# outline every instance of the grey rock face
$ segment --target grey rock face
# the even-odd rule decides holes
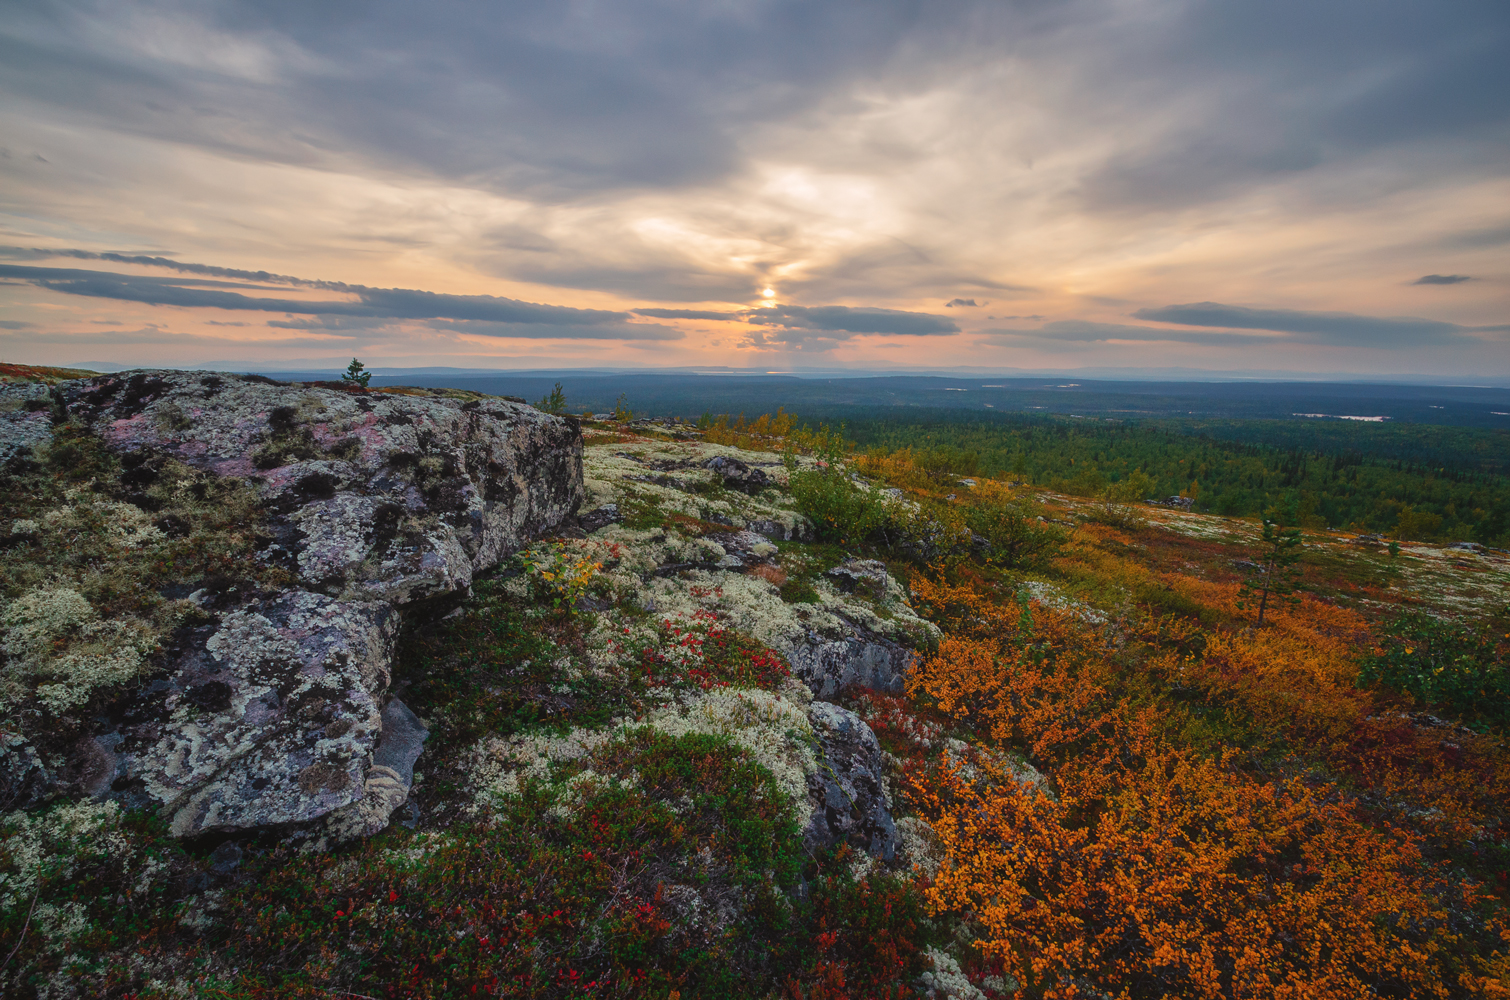
[[[917,654],[909,647],[874,631],[884,623],[873,614],[868,620],[870,627],[860,621],[855,607],[846,611],[843,634],[810,633],[793,642],[785,649],[796,676],[804,681],[817,699],[835,698],[844,687],[857,686],[892,694],[901,694]],[[862,597],[875,606],[897,608],[905,606],[905,591],[889,574],[883,562],[876,560],[849,559],[824,573],[839,592]]]
[[[55,793],[56,777],[46,767],[34,748],[18,733],[0,731],[0,810],[8,811],[42,804]]]
[[[261,828],[294,828],[338,840],[377,833],[407,799],[426,730],[401,701],[384,701],[400,614],[435,598],[465,595],[472,578],[571,516],[582,501],[581,436],[576,424],[504,399],[457,400],[437,394],[362,393],[224,374],[142,370],[46,386],[0,385],[0,460],[15,457],[48,440],[54,408],[91,429],[117,454],[167,456],[216,475],[240,477],[258,489],[277,542],[263,556],[295,573],[300,585],[278,593],[204,598],[207,622],[179,629],[153,680],[108,704],[91,734],[76,745],[62,772],[49,771],[24,737],[0,731],[0,805],[15,809],[67,792],[159,810],[178,837]]]
[[[848,559],[843,563],[826,571],[825,575],[834,580],[839,589],[846,593],[859,593],[878,598],[886,598],[892,583],[884,563],[878,560]]]
[[[844,841],[886,863],[896,857],[897,833],[884,780],[885,757],[871,728],[854,713],[830,703],[815,700],[809,708],[809,720],[823,750],[818,773],[809,778],[809,796],[814,808],[812,820],[804,834],[804,846],[811,854]]]
[[[811,525],[804,519],[792,524],[784,524],[776,520],[754,519],[747,522],[747,529],[774,541],[796,541],[809,542],[814,540],[815,533]]]
[[[341,602],[324,596],[296,590],[228,612],[190,638],[166,677],[138,695],[117,734],[115,790],[160,809],[176,836],[308,822],[361,799],[372,754],[384,730],[378,702],[389,680],[388,665],[398,617],[391,606],[376,602]]]
[[[324,835],[337,841],[376,834],[386,827],[395,811],[406,802],[414,780],[414,765],[421,754],[423,741],[430,735],[416,715],[400,699],[392,698],[383,710],[381,738],[372,753],[371,765],[366,771],[361,798],[333,812],[325,820]]]
[[[705,537],[719,544],[724,550],[726,554],[720,562],[718,567],[728,569],[745,568],[761,565],[774,565],[777,548],[761,534],[747,530],[741,530],[725,533],[715,533]]]
[[[881,636],[871,634],[856,627],[856,635],[830,641],[814,635],[790,649],[787,655],[795,673],[818,698],[834,697],[845,687],[853,685],[893,694],[902,693],[907,675],[917,655],[914,651]]]
[[[256,377],[170,371],[138,371],[60,384],[54,392],[69,416],[88,425],[119,453],[147,448],[219,475],[243,477],[255,485],[286,530],[286,551],[305,588],[348,600],[379,600],[400,604],[467,589],[474,574],[492,567],[528,541],[575,512],[583,499],[580,432],[573,423],[497,397],[465,402],[441,396],[415,396],[276,384]]]
[[[33,447],[49,440],[51,436],[51,402],[48,387],[39,383],[0,383],[0,465],[26,454]]]

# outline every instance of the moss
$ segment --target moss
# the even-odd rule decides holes
[[[282,586],[289,574],[257,556],[271,539],[259,530],[265,517],[254,492],[240,480],[219,478],[143,451],[116,458],[95,437],[74,426],[64,425],[33,466],[12,470],[0,487],[0,523],[11,523],[13,543],[0,549],[0,595],[10,602],[0,614],[7,657],[5,698],[14,703],[34,695],[54,714],[78,709],[99,689],[119,686],[141,675],[151,651],[175,628],[198,610],[180,599],[205,586]],[[40,646],[33,640],[44,632],[51,638]]]
[[[12,958],[0,970],[0,992],[19,997],[37,994],[43,986],[51,995],[96,996],[113,995],[112,984],[131,980],[135,943],[156,938],[173,928],[174,916],[187,889],[203,878],[204,866],[167,837],[163,822],[146,814],[124,811],[114,803],[78,802],[35,813],[11,813],[0,818],[0,948]]]
[[[231,983],[232,995],[289,996],[338,990],[375,995],[473,996],[562,997],[577,995],[766,997],[795,984],[805,992],[826,973],[823,962],[843,961],[863,995],[901,995],[902,984],[923,970],[921,899],[906,880],[883,876],[853,877],[849,856],[809,860],[796,853],[797,830],[790,810],[766,771],[726,737],[704,734],[669,735],[645,728],[604,744],[570,764],[558,782],[529,781],[485,821],[455,825],[444,834],[394,831],[355,847],[295,863],[275,853],[254,862],[244,882],[220,901],[222,909],[246,916],[239,923],[215,922],[194,942],[206,962],[196,973]],[[793,893],[803,867],[814,888],[808,900]],[[570,787],[571,809],[555,809]],[[187,934],[174,945],[187,952]]]

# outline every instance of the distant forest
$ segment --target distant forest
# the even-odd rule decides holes
[[[638,415],[694,417],[707,411],[754,417],[783,407],[809,424],[839,427],[863,448],[924,450],[932,464],[958,473],[1016,477],[1056,491],[1089,496],[1139,470],[1154,478],[1160,496],[1183,493],[1196,499],[1196,509],[1234,516],[1258,515],[1273,506],[1294,506],[1307,526],[1349,528],[1416,540],[1470,540],[1510,548],[1510,388],[1489,386],[1432,386],[1364,383],[1158,382],[914,376],[813,379],[786,377],[715,377],[673,372],[604,374],[564,371],[478,375],[466,373],[382,375],[373,384],[444,385],[537,400],[562,385],[570,412],[628,409]],[[1361,415],[1378,421],[1306,418],[1300,414]]]
[[[1510,546],[1510,479],[1505,475],[1510,433],[1469,428],[1403,424],[1370,425],[1285,421],[1176,421],[1111,422],[1050,416],[1005,415],[984,421],[974,413],[911,411],[904,416],[845,420],[844,433],[862,448],[928,452],[927,462],[963,475],[1008,476],[1059,492],[1091,496],[1138,470],[1154,478],[1158,497],[1181,494],[1194,498],[1198,510],[1233,516],[1254,515],[1293,503],[1306,526],[1348,528],[1419,540],[1471,540],[1500,547]]]

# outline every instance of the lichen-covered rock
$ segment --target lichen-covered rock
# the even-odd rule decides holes
[[[19,733],[0,731],[0,812],[31,807],[45,802],[57,791],[57,779],[44,764],[34,747]]]
[[[0,466],[25,455],[34,447],[47,441],[51,436],[51,401],[48,387],[38,382],[0,382]]]
[[[648,440],[641,446],[618,443],[588,447],[584,454],[584,476],[593,501],[613,508],[613,517],[582,518],[583,527],[614,556],[606,575],[620,595],[663,617],[712,611],[785,656],[816,698],[834,698],[848,685],[899,694],[916,655],[914,649],[937,639],[938,629],[918,616],[908,604],[906,592],[877,560],[850,560],[828,571],[815,582],[816,599],[795,605],[780,598],[778,573],[760,574],[778,562],[779,542],[812,538],[812,526],[773,490],[754,496],[726,492],[716,501],[660,483],[645,470],[675,470],[688,481],[735,462],[752,469],[770,457],[719,445]],[[630,503],[731,527],[731,531],[680,532],[673,527],[631,528],[616,521]],[[786,471],[777,463],[769,462],[778,485]]]
[[[489,396],[465,401],[441,394],[364,392],[277,383],[258,377],[171,371],[136,371],[61,384],[52,391],[68,417],[93,429],[113,451],[162,453],[193,467],[254,482],[284,530],[272,557],[287,559],[306,588],[348,600],[380,600],[401,604],[466,590],[475,574],[489,568],[576,511],[583,498],[580,433],[574,423],[509,400]]]
[[[70,491],[62,505],[0,527],[15,547],[63,532],[86,532],[107,561],[166,544],[192,529],[159,515],[163,476],[202,497],[208,481],[237,489],[257,542],[251,579],[153,584],[152,622],[124,613],[101,614],[69,581],[38,577],[0,608],[0,705],[72,717],[66,734],[51,741],[34,726],[0,734],[0,795],[11,808],[70,794],[159,810],[177,837],[256,828],[296,828],[335,840],[377,832],[407,798],[425,730],[400,701],[384,702],[399,611],[464,598],[474,577],[572,516],[582,502],[581,437],[576,423],[503,398],[430,390],[365,392],[334,385],[285,384],[255,376],[172,371],[137,371],[62,382],[0,384],[0,459],[16,475],[32,475],[62,420],[68,424],[68,448],[90,436],[119,458],[118,479]]]
[[[704,466],[719,476],[724,487],[754,496],[759,494],[762,490],[774,485],[774,481],[761,468],[753,468],[748,464],[731,456],[719,455],[708,460]]]
[[[855,713],[828,702],[814,701],[809,708],[808,719],[822,751],[817,771],[809,779],[809,796],[814,811],[804,834],[804,846],[811,854],[844,841],[886,863],[895,859],[898,837],[884,778],[885,758],[873,730]]]
[[[389,660],[398,617],[389,604],[341,602],[322,595],[297,591],[247,604],[186,635],[169,672],[120,708],[116,726],[93,741],[110,756],[109,780],[97,780],[98,795],[162,811],[176,836],[309,822],[362,799],[373,753],[384,727],[379,701],[389,679]]]
[[[834,697],[846,687],[856,686],[894,694],[902,693],[907,675],[917,655],[915,651],[853,625],[854,634],[831,640],[814,633],[788,649],[788,655],[795,674],[808,684],[816,698]]]

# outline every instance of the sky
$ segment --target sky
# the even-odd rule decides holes
[[[517,3],[438,0],[183,2],[0,0],[0,362],[247,367],[443,365],[484,368],[591,366],[1158,368],[1505,377],[1510,371],[1510,8],[1503,0],[1254,0],[989,0],[982,2],[739,0]]]

